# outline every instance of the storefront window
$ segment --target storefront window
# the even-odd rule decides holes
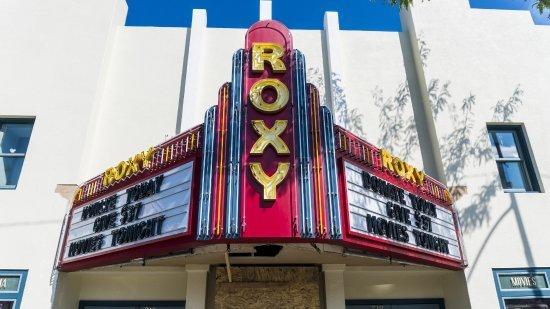
[[[350,300],[346,301],[346,308],[349,309],[444,309],[444,301],[441,299],[401,299],[397,300]]]
[[[21,303],[26,280],[27,274],[27,270],[0,270],[0,309],[19,309]]]
[[[79,309],[185,309],[185,301],[170,301],[166,302],[160,301],[81,301],[80,304]]]
[[[493,274],[497,290],[497,294],[499,299],[501,309],[550,309],[550,286],[549,282],[550,272],[550,268],[519,268],[515,269],[493,269]]]
[[[14,302],[16,301],[0,301],[0,309],[13,309],[14,307]]]
[[[506,309],[546,309],[550,308],[550,298],[535,298],[529,299],[505,299],[504,301]]]

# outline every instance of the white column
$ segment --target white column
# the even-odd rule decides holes
[[[189,33],[186,60],[186,68],[184,68],[184,76],[182,76],[183,90],[183,98],[180,109],[178,134],[190,128],[203,122],[204,114],[205,111],[200,108],[199,95],[200,91],[201,64],[202,56],[204,53],[204,43],[206,34],[207,20],[207,12],[203,9],[194,9],[192,15],[192,21]]]
[[[85,140],[82,158],[80,163],[78,179],[84,179],[93,177],[98,172],[90,169],[93,155],[96,145],[95,140],[97,133],[97,127],[100,119],[100,115],[103,102],[103,97],[108,76],[112,53],[115,48],[116,38],[119,27],[123,27],[127,16],[128,7],[126,2],[121,0],[115,0],[111,1],[104,1],[96,3],[94,7],[97,11],[87,12],[96,16],[104,16],[101,14],[109,14],[110,18],[108,24],[102,25],[98,23],[96,27],[97,31],[93,33],[93,37],[103,36],[103,46],[96,45],[86,53],[89,54],[94,51],[102,53],[102,57],[100,66],[96,72],[97,76],[95,87],[95,91],[86,132]],[[110,8],[105,13],[101,11],[104,5]],[[81,33],[86,36],[91,34]],[[81,61],[85,61],[83,57]],[[87,75],[91,73],[87,71]]]
[[[270,0],[260,0],[260,10],[259,19],[262,20],[271,20],[272,18],[272,1]]]
[[[326,304],[328,309],[345,309],[345,301],[344,278],[343,274],[345,269],[345,264],[323,264],[322,269],[324,274],[325,290],[325,294]]]
[[[328,96],[327,102],[334,115],[335,123],[345,127],[345,123],[339,123],[339,119],[344,117],[338,117],[338,113],[346,113],[347,108],[346,97],[344,92],[345,86],[345,79],[342,60],[341,44],[339,22],[338,12],[326,12],[324,18],[324,33],[326,45],[326,53],[325,58],[328,64],[328,72],[324,72],[329,77],[324,79],[329,83],[326,86],[326,92]]]
[[[200,309],[204,309],[206,306],[207,284],[207,277],[210,265],[206,264],[186,264],[187,280],[186,303],[186,308]]]

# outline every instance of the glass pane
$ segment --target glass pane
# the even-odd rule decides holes
[[[497,148],[496,144],[496,140],[495,133],[490,131],[489,136],[491,144],[491,146],[494,158],[499,158],[500,156],[500,155]]]
[[[499,274],[498,277],[501,289],[537,289],[548,288],[548,283],[545,274],[541,273],[539,274],[533,274],[525,273],[523,274]]]
[[[0,292],[17,292],[19,287],[20,276],[0,276]]]
[[[526,186],[523,175],[524,175],[523,170],[522,162],[498,162],[500,177],[501,177],[502,185],[504,189],[527,189]]]
[[[0,152],[5,153],[26,153],[32,129],[32,124],[26,124],[8,123],[2,125],[0,129]]]
[[[550,298],[539,298],[521,299],[505,299],[505,303],[506,309],[550,309]]]
[[[13,309],[13,304],[15,304],[11,301],[0,301],[0,309]]]
[[[347,305],[346,308],[349,309],[440,309],[440,306],[437,304],[402,304],[398,305],[394,304],[384,304],[386,305],[380,304],[370,304],[368,305]]]
[[[156,305],[158,306],[142,306],[138,308],[140,309],[182,309],[185,307],[181,306],[160,306]]]
[[[393,304],[392,309],[439,309],[439,305],[435,304],[411,304],[409,305],[394,305]]]
[[[501,157],[504,158],[519,158],[519,154],[518,150],[516,146],[516,141],[514,137],[514,132],[496,132],[495,134],[497,138],[497,142],[500,149]]]
[[[106,306],[98,305],[95,305],[91,306],[84,306],[84,309],[135,309],[138,307],[134,306]]]
[[[13,186],[17,185],[24,159],[23,157],[0,157],[0,187]]]

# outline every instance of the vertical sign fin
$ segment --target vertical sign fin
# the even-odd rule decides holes
[[[322,133],[320,127],[321,115],[318,91],[314,85],[308,83],[308,96],[310,108],[312,133],[312,166],[314,193],[314,207],[317,225],[317,236],[324,238],[326,235],[327,218],[326,213],[326,199],[325,195],[326,191],[326,180],[324,177],[324,173],[325,169],[323,165],[322,144]]]
[[[241,155],[242,144],[241,139],[242,115],[242,92],[243,78],[244,50],[241,49],[234,54],[233,59],[232,79],[231,96],[229,108],[228,152],[227,161],[227,179],[226,202],[226,211],[225,234],[227,238],[237,238],[240,234],[239,226],[240,190],[240,177]]]
[[[204,132],[204,140],[203,157],[201,175],[201,186],[199,198],[199,215],[197,237],[199,239],[207,239],[211,237],[210,229],[212,185],[215,148],[215,142],[216,113],[217,107],[215,106],[209,108],[205,115]]]
[[[327,203],[327,208],[329,216],[329,223],[330,237],[334,239],[338,239],[342,237],[341,226],[341,216],[339,204],[337,171],[335,147],[334,126],[331,113],[326,105],[321,107],[322,117],[323,139],[323,150],[325,173],[325,177],[327,184],[327,191],[326,195]]]
[[[231,87],[231,83],[225,83],[220,89],[218,93],[218,105],[216,121],[216,141],[217,149],[215,154],[215,162],[212,201],[212,219],[211,229],[213,237],[219,238],[224,230],[222,226],[224,219],[226,201],[225,200],[227,169],[226,163],[227,157],[227,140],[229,105],[229,95]]]
[[[310,132],[309,109],[307,96],[305,64],[305,60],[303,55],[299,50],[294,50],[293,54],[294,72],[294,89],[296,110],[295,117],[296,143],[297,149],[296,153],[298,160],[298,190],[300,210],[301,224],[300,229],[302,238],[310,238],[314,237],[312,206],[312,184],[311,169]]]

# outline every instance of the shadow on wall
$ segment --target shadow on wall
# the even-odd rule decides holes
[[[451,93],[451,81],[434,78],[428,82],[428,99],[436,122],[443,113],[449,114],[453,130],[439,137],[444,171],[451,191],[455,188],[466,188],[465,171],[468,166],[472,171],[494,159],[486,128],[476,132],[474,109],[478,103],[476,95],[471,93],[457,103]],[[411,159],[412,153],[419,145],[414,115],[406,116],[405,108],[412,103],[408,83],[404,81],[398,85],[394,94],[389,96],[384,96],[383,90],[377,85],[372,92],[373,100],[379,111],[381,134],[378,140],[378,145],[406,160]],[[502,188],[496,170],[488,182],[479,187],[473,195],[468,205],[460,208],[459,217],[461,228],[464,234],[470,234],[491,220],[491,201]],[[361,137],[365,137],[362,122],[364,116],[355,109],[349,109],[340,77],[334,73],[330,79],[332,90],[332,101],[336,120],[339,124]],[[494,223],[472,261],[468,276],[469,280],[489,240],[502,221],[510,212],[514,213],[521,238],[527,264],[531,267],[535,264],[514,193],[510,195],[510,205]],[[499,100],[492,108],[493,114],[491,122],[511,122],[516,111],[523,105],[523,91],[519,83],[509,98]],[[308,73],[308,81],[318,86],[323,104],[329,105],[329,96],[324,94],[325,82],[322,72],[317,68],[309,68]],[[430,49],[420,33],[419,40],[419,53],[423,68],[427,66]]]
[[[481,130],[476,135],[474,131],[474,115],[472,111],[477,102],[475,95],[471,94],[462,100],[462,104],[458,108],[451,102],[446,105],[450,112],[454,130],[442,137],[443,145],[441,149],[443,162],[449,186],[454,187],[463,186],[465,182],[465,170],[467,166],[475,168],[493,159],[492,151],[486,130]],[[467,234],[490,220],[490,202],[500,188],[499,176],[495,173],[490,177],[491,181],[481,186],[468,206],[460,209],[459,215],[463,232]],[[499,100],[496,105],[492,107],[493,112],[492,122],[510,122],[513,115],[522,104],[522,98],[523,92],[519,84],[513,92],[512,96],[505,100]],[[432,108],[436,117],[437,100],[431,100]]]
[[[395,154],[405,160],[411,160],[414,149],[418,149],[419,143],[414,115],[410,113],[408,117],[406,116],[405,109],[407,106],[411,106],[411,98],[408,83],[405,81],[399,84],[394,95],[385,98],[383,91],[380,87],[376,86],[372,92],[374,103],[379,109],[379,123],[381,131],[378,141],[378,145],[389,150],[390,152]]]
[[[335,73],[331,73],[330,80],[332,92],[331,95],[332,99],[331,101],[335,118],[335,122],[339,125],[359,136],[363,138],[365,137],[362,121],[363,121],[363,115],[355,108],[350,109],[347,104],[347,100],[342,83],[341,77]],[[326,87],[325,79],[322,72],[317,68],[309,68],[307,76],[308,82],[314,84],[319,90],[322,105],[330,106],[328,96],[324,91],[329,87]]]
[[[478,103],[475,94],[471,93],[458,104],[454,101],[451,92],[451,82],[436,78],[429,81],[428,86],[428,95],[433,114],[436,121],[442,113],[448,112],[453,125],[451,131],[440,137],[441,145],[441,153],[446,177],[450,188],[465,187],[465,171],[467,166],[473,170],[493,159],[493,154],[486,129],[474,132],[475,117],[473,110]],[[470,234],[491,220],[491,201],[501,189],[499,176],[496,172],[490,176],[490,180],[477,189],[468,205],[460,208],[459,213],[460,224],[464,234]],[[467,280],[470,280],[489,241],[505,217],[510,213],[514,214],[521,240],[527,265],[533,267],[535,263],[525,229],[515,194],[510,194],[510,204],[495,221],[472,260],[470,264]],[[510,122],[517,111],[523,104],[523,92],[521,85],[517,85],[509,98],[500,100],[491,108],[493,112],[491,122]],[[423,66],[426,67],[430,50],[427,43],[423,40],[422,33],[419,37],[420,57]]]

